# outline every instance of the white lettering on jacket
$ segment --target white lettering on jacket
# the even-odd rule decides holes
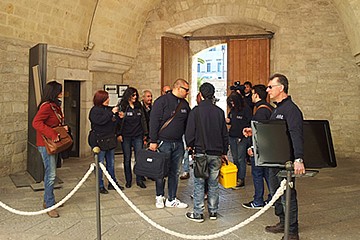
[[[284,119],[284,116],[282,114],[278,114],[277,116],[276,114],[276,119]]]

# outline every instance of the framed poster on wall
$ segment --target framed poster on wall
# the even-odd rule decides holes
[[[110,100],[109,105],[110,106],[114,106],[118,105],[121,100],[123,95],[125,91],[129,86],[130,85],[123,85],[109,84],[105,84],[104,86],[104,90],[108,92]]]

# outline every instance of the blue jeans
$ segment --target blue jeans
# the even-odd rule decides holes
[[[254,194],[254,199],[253,201],[256,206],[261,206],[265,205],[263,197],[264,193],[264,178],[265,180],[269,190],[270,189],[269,182],[269,168],[265,167],[263,167],[255,166],[255,161],[254,157],[251,157],[251,168],[254,186],[255,193]],[[269,192],[267,200],[269,202],[271,199],[271,195]]]
[[[99,163],[101,163],[105,165],[104,162],[106,158],[106,170],[107,170],[114,181],[117,182],[115,175],[114,163],[115,153],[115,149],[111,149],[113,150],[101,151],[98,155],[98,159]],[[104,188],[103,175],[102,171],[99,167],[98,173],[99,171],[99,184],[100,188]],[[109,181],[109,185],[111,184]]]
[[[221,156],[206,155],[207,159],[208,166],[209,172],[209,177],[206,182],[206,180],[202,178],[194,178],[194,212],[196,215],[203,214],[204,208],[204,204],[205,184],[209,185],[208,186],[208,209],[209,213],[217,213],[218,209],[219,201],[219,185],[218,181],[219,177],[219,173],[221,166]],[[203,156],[203,154],[196,154],[196,156]]]
[[[246,164],[247,144],[247,140],[246,142],[244,137],[241,141],[240,138],[229,137],[230,148],[233,159],[234,164],[237,166],[238,170],[237,175],[237,179],[244,180],[246,175]]]
[[[290,225],[289,232],[293,234],[299,233],[298,232],[298,213],[297,194],[295,188],[295,178],[292,178],[293,184],[293,188],[291,188],[290,214]],[[273,197],[276,191],[280,186],[281,181],[285,178],[280,178],[275,175],[282,169],[276,168],[269,168],[269,172],[270,192]],[[280,200],[279,198],[275,203],[275,215],[279,217],[280,221],[280,223],[284,225],[285,221],[285,205],[286,195],[285,191]]]
[[[184,155],[184,146],[182,141],[168,142],[163,141],[163,142],[158,145],[161,146],[157,149],[161,152],[169,153],[170,154],[170,158],[168,176],[168,200],[171,201],[175,199],[177,191],[179,174],[179,169],[181,162],[182,159]],[[161,195],[164,196],[164,191],[165,183],[164,179],[156,179],[156,195],[159,196]]]
[[[38,146],[38,149],[42,157],[44,168],[44,201],[46,205],[46,207],[50,207],[54,205],[55,204],[54,187],[56,175],[56,155],[49,155],[46,150],[47,149],[43,146]]]
[[[132,147],[134,148],[135,158],[135,162],[136,160],[136,155],[138,150],[142,149],[143,144],[143,140],[142,136],[137,136],[139,137],[123,137],[122,147],[124,156],[124,171],[126,182],[131,184],[132,182],[132,174],[131,163]],[[142,181],[142,177],[140,176],[136,176],[136,180],[137,182]]]
[[[187,150],[185,150],[183,158],[183,162],[182,166],[183,168],[183,172],[189,173],[190,169],[189,162],[189,151]]]

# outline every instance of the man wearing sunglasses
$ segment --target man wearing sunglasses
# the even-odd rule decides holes
[[[179,173],[178,169],[181,161],[184,155],[184,147],[182,137],[185,132],[186,123],[190,109],[188,102],[184,99],[187,97],[189,90],[189,85],[187,81],[183,79],[178,79],[173,83],[173,88],[171,92],[161,96],[155,100],[150,116],[150,142],[149,149],[153,151],[159,150],[161,152],[169,153],[170,157],[168,177],[168,197],[165,202],[164,193],[165,182],[164,179],[156,179],[156,202],[155,206],[158,208],[170,207],[181,208],[186,208],[189,206],[176,198],[177,189],[178,185]]]
[[[270,97],[275,103],[277,107],[273,112],[269,120],[285,120],[289,131],[293,149],[294,150],[293,154],[294,174],[305,174],[305,169],[303,159],[304,154],[303,149],[303,116],[301,111],[288,94],[288,79],[283,74],[273,74],[268,82],[267,91]],[[293,177],[292,181],[294,184],[291,190],[290,215],[289,238],[291,240],[299,240],[298,227],[298,207],[295,186],[295,180]],[[280,222],[273,226],[266,226],[265,231],[273,233],[284,233],[285,213],[285,196],[283,195],[280,200],[275,202],[275,214],[280,218]],[[282,179],[275,175],[282,169],[278,168],[270,168],[269,172],[270,188],[271,195],[274,195],[279,186]]]

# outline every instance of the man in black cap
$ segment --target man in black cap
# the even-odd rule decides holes
[[[207,180],[208,188],[208,204],[209,218],[216,221],[219,202],[219,189],[218,180],[222,159],[227,160],[228,142],[228,133],[225,121],[225,115],[222,109],[215,105],[213,103],[215,89],[213,85],[209,83],[205,83],[200,86],[201,101],[189,114],[185,136],[186,143],[188,147],[194,150],[195,155],[195,159],[205,157],[208,165],[209,177]],[[204,218],[203,214],[204,208],[204,192],[205,178],[195,178],[194,179],[194,207],[193,212],[187,212],[186,217],[190,220],[197,222],[203,222]]]

